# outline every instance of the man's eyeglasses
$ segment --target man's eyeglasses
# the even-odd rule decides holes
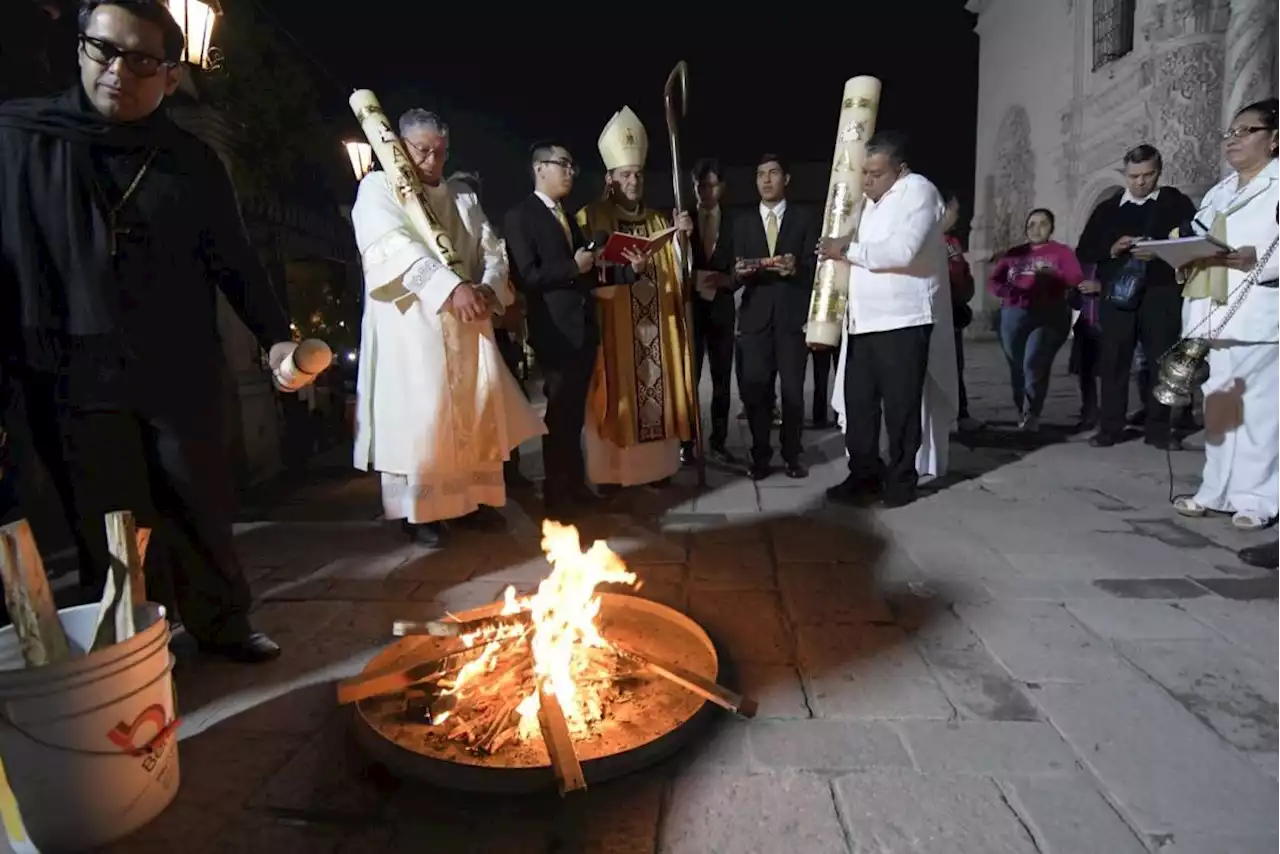
[[[537,162],[541,164],[554,165],[558,166],[567,171],[571,175],[576,177],[579,173],[579,167],[574,163],[570,161],[562,159],[556,159],[552,160],[541,160]]]
[[[109,67],[115,59],[121,58],[124,64],[135,77],[144,78],[155,76],[162,68],[171,68],[178,64],[144,52],[123,49],[110,42],[81,34],[80,39],[82,48],[90,60]]]
[[[1242,139],[1254,133],[1272,129],[1262,126],[1243,126],[1229,129],[1221,135],[1222,140],[1227,141],[1234,139]]]

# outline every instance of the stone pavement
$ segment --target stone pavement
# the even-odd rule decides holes
[[[1275,573],[1248,569],[1232,553],[1248,541],[1222,519],[1182,520],[1170,513],[1167,457],[1136,442],[1094,451],[1067,430],[1077,407],[1073,383],[1060,370],[1041,438],[1010,434],[1007,383],[995,345],[971,344],[969,380],[974,415],[994,426],[953,444],[953,475],[912,506],[888,512],[825,507],[821,490],[843,477],[842,451],[836,433],[807,433],[815,466],[807,482],[774,478],[758,484],[713,470],[710,491],[697,496],[687,472],[673,490],[633,490],[580,528],[609,542],[647,583],[643,592],[694,615],[723,646],[738,684],[761,701],[761,715],[750,723],[718,718],[706,737],[666,764],[562,803],[554,795],[517,799],[462,795],[395,780],[365,761],[349,737],[350,710],[336,708],[332,681],[358,671],[386,638],[393,617],[420,618],[491,601],[508,582],[527,590],[548,571],[539,551],[536,501],[521,497],[507,508],[509,533],[460,535],[447,551],[432,552],[404,544],[394,525],[379,523],[376,484],[334,461],[302,485],[253,497],[237,538],[260,602],[256,621],[286,648],[280,661],[253,669],[179,655],[182,788],[169,812],[114,850],[125,852],[514,852],[588,851],[603,854],[773,854],[792,850],[815,854],[1138,854],[1271,854],[1277,847],[1277,618]],[[1194,482],[1202,456],[1189,452],[1171,455],[1176,489]],[[528,449],[527,470],[537,470],[536,449]]]

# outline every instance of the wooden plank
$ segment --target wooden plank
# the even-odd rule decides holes
[[[109,557],[109,570],[96,624],[92,650],[97,650],[126,640],[135,634],[134,605],[146,601],[145,580],[143,575],[139,533],[132,513],[125,511],[113,511],[104,516]]]
[[[586,789],[586,783],[582,768],[575,751],[564,714],[547,678],[543,677],[539,681],[539,720],[542,736],[547,749],[560,794],[564,796],[571,792]]]
[[[138,561],[130,578],[130,591],[132,595],[132,600],[135,605],[140,605],[147,602],[147,594],[145,576],[145,560],[151,536],[151,529],[138,527],[136,533],[136,544]]]
[[[756,701],[733,692],[700,675],[674,665],[657,661],[627,646],[611,642],[614,651],[622,658],[645,666],[660,676],[711,702],[745,718],[754,718],[758,710],[758,705]]]
[[[478,653],[483,647],[475,647],[470,650],[460,642],[456,642],[434,658],[428,659],[417,658],[407,663],[402,661],[374,671],[366,671],[340,682],[336,688],[339,705],[345,705],[373,697],[401,692],[414,685],[441,676],[455,669],[453,659],[457,656],[473,650]]]
[[[64,662],[71,657],[70,646],[60,621],[34,537],[26,519],[0,527],[0,579],[3,583],[6,604],[27,667],[36,667]]]

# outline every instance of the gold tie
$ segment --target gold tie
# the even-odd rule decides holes
[[[560,205],[556,205],[553,210],[556,218],[565,234],[566,238],[569,243],[571,250],[573,245],[572,232],[568,219]]]
[[[774,256],[778,234],[778,220],[775,212],[771,210],[767,215],[766,220],[766,236],[769,254]]]

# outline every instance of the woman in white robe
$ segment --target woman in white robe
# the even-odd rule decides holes
[[[1277,517],[1280,464],[1280,315],[1278,308],[1276,243],[1278,230],[1277,125],[1276,98],[1243,108],[1224,136],[1226,160],[1235,171],[1206,194],[1196,218],[1198,225],[1236,250],[1199,266],[1184,290],[1183,336],[1214,339],[1208,360],[1211,375],[1203,387],[1205,416],[1205,462],[1201,486],[1193,497],[1182,497],[1173,502],[1177,513],[1198,518],[1211,511],[1232,514],[1233,525],[1240,530],[1257,530],[1270,524]],[[1220,329],[1245,280],[1255,280],[1234,316]]]

